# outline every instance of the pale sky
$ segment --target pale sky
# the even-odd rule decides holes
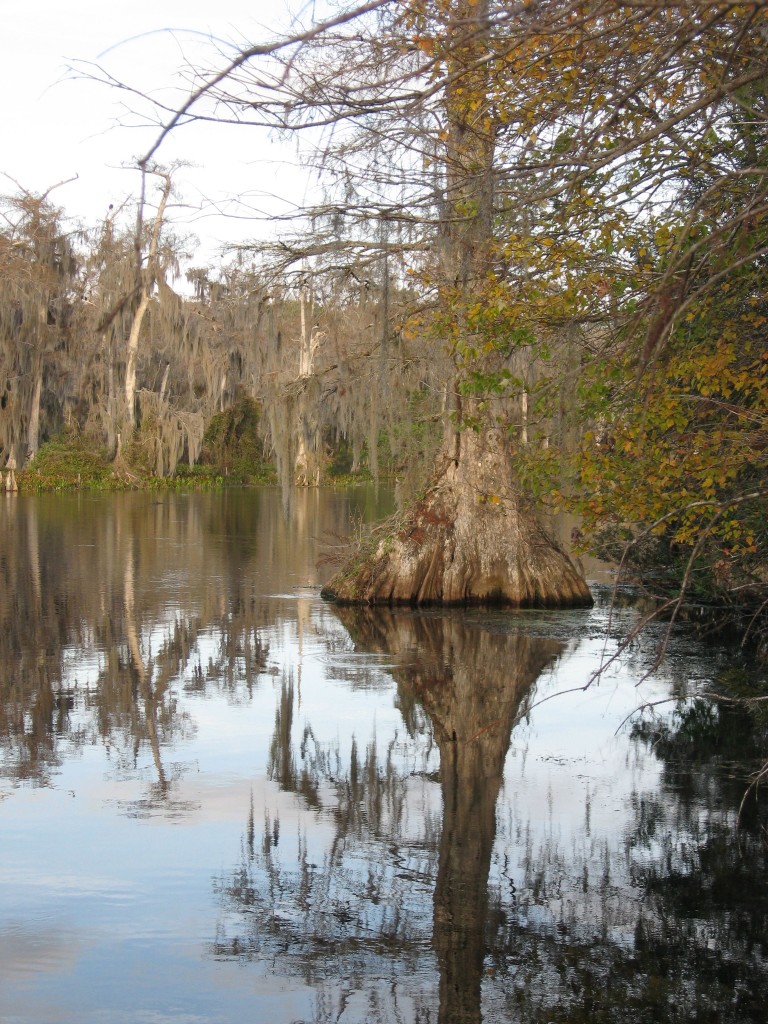
[[[0,110],[0,171],[29,191],[40,192],[77,173],[78,180],[55,190],[50,197],[70,215],[92,224],[113,204],[138,191],[139,173],[119,168],[147,150],[157,132],[150,128],[126,127],[121,92],[67,75],[67,65],[76,61],[98,63],[115,77],[145,91],[171,89],[181,83],[173,76],[186,57],[204,54],[207,64],[213,60],[209,34],[227,43],[270,39],[289,23],[288,6],[301,10],[301,3],[289,0],[82,0],[0,0],[0,87],[3,100]],[[206,130],[197,127],[182,129],[165,144],[156,159],[161,163],[180,158],[196,166],[178,173],[178,186],[187,202],[199,209],[206,196],[214,198],[248,190],[285,192],[285,185],[301,190],[301,178],[277,162],[286,155],[250,128]],[[263,233],[261,226],[176,210],[180,228],[198,234],[208,252],[221,240],[235,241]],[[1,177],[0,194],[15,193],[14,181]],[[305,21],[312,18],[310,3],[304,5]]]

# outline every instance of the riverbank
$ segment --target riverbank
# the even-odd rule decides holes
[[[274,461],[259,453],[251,453],[213,462],[204,461],[191,466],[185,463],[178,464],[172,474],[162,475],[157,473],[140,441],[126,447],[118,459],[113,459],[100,447],[80,437],[56,439],[43,444],[32,462],[23,470],[7,467],[0,472],[0,491],[24,494],[40,494],[79,491],[110,492],[154,490],[214,490],[232,486],[274,485],[279,482]],[[366,467],[356,474],[331,464],[322,483],[338,486],[348,486],[370,481],[371,477]]]
[[[238,467],[230,474],[226,468],[210,464],[190,466],[180,463],[172,474],[161,476],[155,472],[139,446],[130,446],[118,459],[110,459],[105,451],[81,438],[55,439],[42,445],[34,460],[24,470],[4,470],[2,484],[6,491],[34,494],[77,491],[173,490],[183,488],[215,489],[231,484],[258,484],[275,483],[276,477],[273,466],[266,461],[260,464]]]

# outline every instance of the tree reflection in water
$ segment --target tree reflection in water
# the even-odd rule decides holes
[[[231,538],[248,526],[240,521],[241,507],[236,501],[215,503],[207,520],[198,506],[175,499],[151,502],[143,496],[116,496],[88,516],[90,501],[59,496],[56,502],[3,495],[0,544],[0,778],[49,787],[63,761],[90,745],[103,744],[118,777],[149,772],[139,767],[142,751],[149,750],[153,770],[141,797],[121,805],[128,816],[183,815],[193,806],[173,794],[186,766],[176,761],[170,768],[163,763],[163,754],[194,731],[194,723],[178,698],[179,679],[186,681],[185,689],[218,688],[237,698],[244,679],[250,688],[265,670],[269,649],[262,637],[265,609],[245,592],[242,573],[248,562],[239,550],[224,551],[225,572],[219,571],[202,592],[191,592],[188,604],[196,612],[164,607],[163,573],[179,574],[173,555],[183,547],[185,567],[205,557],[213,537]]]
[[[410,648],[417,656],[397,675],[399,688],[412,688],[430,717],[440,753],[440,772],[443,802],[443,817],[434,900],[433,941],[440,973],[439,1016],[441,1024],[472,1024],[481,1020],[481,985],[485,954],[489,872],[496,829],[496,806],[513,724],[525,711],[533,684],[548,663],[561,653],[564,646],[556,641],[513,634],[495,634],[479,628],[467,628],[460,617],[410,618],[389,614],[386,623],[389,650]]]
[[[70,870],[80,881],[79,826],[108,828],[115,814],[157,819],[146,852],[162,876],[176,878],[176,861],[168,850],[186,831],[213,843],[192,861],[202,894],[197,936],[211,936],[209,877],[245,818],[238,867],[218,881],[219,929],[205,968],[214,987],[296,998],[280,1019],[293,1020],[311,985],[316,1021],[429,1022],[694,1022],[763,1024],[768,997],[768,822],[763,789],[740,806],[749,774],[763,763],[768,737],[765,702],[744,706],[696,698],[702,686],[739,693],[732,651],[704,649],[678,624],[671,639],[669,675],[654,674],[653,694],[680,698],[606,741],[635,701],[634,685],[656,658],[655,642],[640,640],[607,684],[582,696],[533,704],[588,672],[627,608],[577,613],[433,613],[339,610],[318,603],[312,588],[317,536],[340,518],[339,506],[306,494],[306,537],[283,519],[278,496],[224,494],[216,496],[127,496],[0,501],[0,793],[10,813],[35,822],[41,864],[58,863],[57,841],[71,848]],[[147,946],[147,961],[176,965],[180,947],[192,964],[200,949],[180,925],[168,943]],[[80,891],[63,900],[55,873],[44,899],[82,912]],[[61,810],[70,785],[91,796],[47,823],[46,809]],[[173,927],[183,905],[171,887],[162,911]],[[15,870],[25,870],[22,834],[5,894],[16,891]],[[84,930],[105,911],[97,893],[83,916]],[[151,833],[141,827],[121,833],[139,844]],[[108,984],[112,991],[124,970],[116,958]],[[252,779],[254,804],[237,809]],[[238,738],[232,757],[221,724]],[[24,899],[39,889],[32,868]],[[221,779],[233,802],[220,809]],[[122,918],[111,910],[105,937]],[[267,769],[253,774],[252,755]]]
[[[357,644],[387,655],[413,740],[420,740],[424,771],[411,773],[394,739],[382,755],[373,741],[361,757],[354,738],[347,758],[339,748],[317,747],[309,724],[300,739],[301,770],[297,766],[292,734],[294,691],[291,680],[284,680],[271,749],[270,774],[284,789],[301,795],[307,806],[325,812],[334,827],[322,864],[311,861],[306,833],[299,841],[297,872],[277,856],[281,823],[268,817],[258,846],[251,807],[242,864],[233,878],[220,883],[229,927],[238,927],[233,911],[246,912],[234,937],[219,936],[214,955],[261,959],[280,956],[278,970],[292,970],[324,991],[316,1020],[337,1019],[349,999],[363,996],[367,1015],[379,1021],[398,1019],[388,998],[412,1004],[407,1020],[433,1020],[432,976],[437,972],[438,1022],[471,1024],[481,1020],[481,986],[485,953],[489,871],[495,835],[496,804],[513,725],[526,708],[534,681],[564,647],[558,641],[491,631],[458,615],[394,612],[380,609],[338,609],[338,614]],[[416,778],[422,786],[434,785],[434,774],[428,771],[430,741],[438,746],[442,813],[427,813],[417,836],[407,811]]]
[[[270,776],[310,814],[311,824],[299,824],[294,867],[284,821],[267,813],[260,831],[251,806],[241,865],[217,886],[223,905],[214,956],[255,961],[274,974],[299,977],[316,991],[315,1020],[476,1024],[481,1021],[560,1022],[762,1022],[768,989],[765,810],[752,803],[736,824],[744,778],[735,744],[759,757],[766,740],[764,723],[726,704],[715,714],[684,699],[662,731],[641,718],[632,740],[643,765],[645,744],[664,765],[661,790],[643,790],[642,774],[633,787],[627,833],[593,834],[589,826],[566,837],[556,827],[536,830],[506,799],[506,820],[499,821],[497,804],[512,729],[527,714],[536,680],[563,648],[562,642],[507,631],[483,617],[376,609],[336,609],[358,647],[384,655],[409,736],[405,744],[396,736],[380,751],[373,740],[364,751],[316,742],[310,723],[295,736],[296,697],[291,679],[283,682],[270,756]],[[704,763],[691,763],[707,747],[725,756],[724,771],[704,755]]]

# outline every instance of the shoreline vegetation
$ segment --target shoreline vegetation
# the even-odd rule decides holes
[[[80,490],[109,492],[150,490],[215,489],[231,486],[278,485],[277,456],[270,451],[258,429],[259,411],[257,403],[243,398],[238,403],[213,417],[205,432],[200,456],[195,462],[179,461],[172,473],[160,472],[155,464],[156,440],[151,423],[138,429],[116,455],[110,452],[96,439],[76,433],[59,435],[43,442],[34,457],[21,469],[11,462],[0,471],[0,489],[8,493],[31,494],[55,493]],[[364,453],[355,468],[344,444],[327,447],[321,482],[327,486],[340,486],[363,483],[373,479]],[[394,471],[390,471],[386,459],[379,459],[379,477],[394,480]]]
[[[0,490],[21,495],[63,493],[77,490],[111,492],[152,490],[217,489],[232,486],[277,486],[279,482],[274,460],[267,456],[250,459],[237,459],[230,463],[200,461],[192,466],[181,462],[171,475],[157,475],[142,456],[141,439],[137,439],[121,457],[113,459],[98,445],[80,437],[52,439],[41,446],[35,460],[25,469],[7,469],[0,471]],[[348,486],[370,482],[373,478],[365,465],[355,472],[336,468],[331,460],[322,479],[323,486]]]

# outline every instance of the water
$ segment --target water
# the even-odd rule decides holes
[[[612,611],[602,584],[593,611],[429,612],[335,609],[318,598],[329,567],[316,565],[350,524],[386,510],[370,491],[301,493],[286,520],[277,492],[265,490],[212,495],[7,498],[0,506],[0,1022],[99,1024],[273,1022],[416,1022],[764,1021],[768,999],[765,799],[740,800],[766,752],[766,718],[698,697],[733,674],[734,654],[675,631],[665,669],[648,675],[660,633],[650,631],[585,690],[584,685],[637,615],[630,605]]]

